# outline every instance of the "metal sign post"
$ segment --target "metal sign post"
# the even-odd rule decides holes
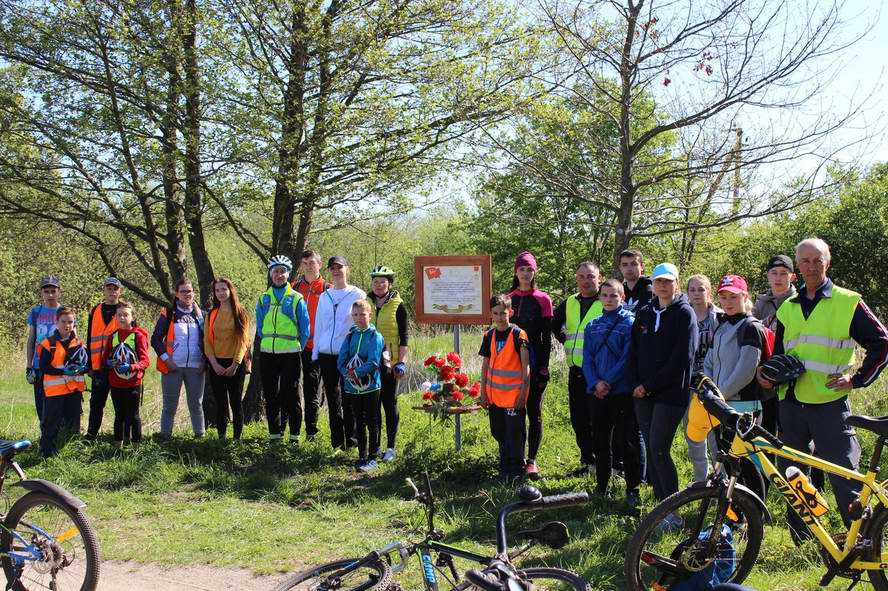
[[[461,414],[458,413],[454,415],[455,423],[455,431],[454,435],[455,441],[455,448],[457,452],[461,451],[462,444],[461,439]],[[459,355],[461,355],[461,347],[460,337],[461,325],[457,324],[454,327],[454,351]]]

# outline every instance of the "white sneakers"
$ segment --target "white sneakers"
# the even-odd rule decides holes
[[[385,452],[382,457],[382,461],[385,462],[389,462],[394,460],[396,456],[396,451],[392,448],[388,448]]]

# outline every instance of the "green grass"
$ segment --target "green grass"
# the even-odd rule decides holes
[[[431,422],[426,414],[410,409],[419,400],[416,393],[400,396],[401,422],[397,460],[369,477],[356,475],[351,466],[354,458],[332,457],[325,424],[317,443],[291,447],[267,444],[263,423],[248,425],[242,445],[225,444],[211,436],[199,441],[190,438],[186,408],[180,408],[178,436],[162,443],[148,439],[139,450],[115,454],[108,437],[94,447],[71,441],[57,457],[43,463],[34,449],[18,456],[28,475],[57,481],[88,503],[87,513],[97,527],[104,558],[175,565],[198,564],[245,567],[260,573],[288,571],[305,565],[363,553],[394,540],[415,537],[424,525],[422,511],[410,498],[403,479],[430,471],[440,505],[437,523],[449,542],[479,551],[492,549],[497,508],[512,498],[511,491],[493,484],[496,468],[496,449],[483,414],[463,418],[463,452],[455,453],[452,426]],[[620,489],[613,499],[596,498],[588,506],[544,514],[520,514],[509,523],[515,529],[553,518],[567,522],[573,542],[561,551],[535,550],[527,559],[528,563],[566,566],[585,575],[595,589],[621,589],[622,555],[637,518],[625,510]],[[812,548],[796,550],[786,533],[782,502],[772,495],[769,504],[776,523],[768,527],[761,557],[748,583],[762,589],[815,589],[824,570]],[[547,493],[590,489],[591,481],[561,477],[577,466],[578,456],[566,404],[566,372],[558,370],[546,393],[544,442],[539,461],[545,477],[539,485]],[[0,436],[38,438],[31,391],[14,357],[8,356],[0,371]],[[875,387],[851,394],[856,412],[884,412],[885,380]],[[156,432],[159,413],[159,386],[155,371],[150,373],[143,410],[147,433]],[[417,363],[429,353],[450,350],[452,337],[443,336],[432,339],[416,339],[412,358]],[[470,371],[477,371],[478,333],[468,333],[462,341]],[[673,456],[680,459],[681,481],[688,482],[691,474],[683,438],[677,436]],[[406,585],[418,586],[419,566],[406,573]],[[415,386],[425,378],[417,368],[408,379]],[[873,445],[870,437],[863,437],[864,459]],[[105,431],[110,430],[111,404],[106,411]],[[829,588],[844,589],[848,582],[840,581]],[[6,489],[13,498],[20,493],[15,487]],[[650,508],[649,490],[643,493]]]

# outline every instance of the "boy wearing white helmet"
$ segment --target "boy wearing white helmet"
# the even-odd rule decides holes
[[[281,422],[282,409],[289,418],[290,432],[289,441],[295,443],[301,430],[302,416],[301,402],[298,393],[301,359],[300,352],[304,349],[310,333],[309,317],[305,302],[301,294],[290,286],[288,281],[292,268],[292,261],[284,255],[275,255],[269,261],[268,266],[271,284],[267,291],[260,296],[256,308],[256,336],[260,343],[260,368],[270,440],[282,440],[285,427]]]

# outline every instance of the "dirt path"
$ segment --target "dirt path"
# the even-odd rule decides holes
[[[248,570],[219,568],[207,566],[170,567],[132,562],[103,561],[101,567],[100,582],[97,591],[137,591],[141,590],[160,591],[272,591],[287,575],[263,577],[255,575]]]

